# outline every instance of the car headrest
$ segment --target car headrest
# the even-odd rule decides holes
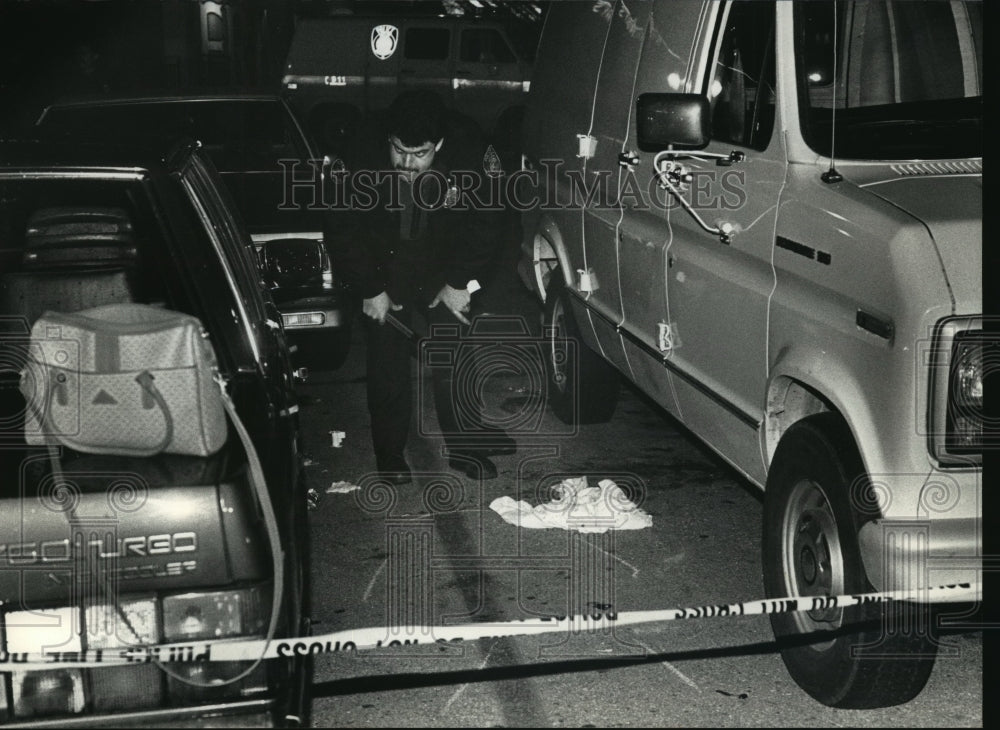
[[[131,221],[125,209],[110,207],[93,207],[64,206],[37,209],[29,218],[25,235],[25,246],[31,248],[87,242],[95,243],[129,245],[133,243],[133,230]]]
[[[22,262],[25,268],[36,269],[40,267],[69,267],[131,264],[137,260],[138,253],[131,221],[125,209],[110,207],[92,207],[64,206],[37,209],[29,218],[25,234],[25,245]]]

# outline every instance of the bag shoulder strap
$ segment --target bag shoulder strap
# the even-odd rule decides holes
[[[274,584],[272,594],[272,607],[267,637],[269,643],[275,635],[284,587],[284,551],[282,550],[277,519],[267,488],[263,468],[257,451],[244,424],[237,414],[235,407],[226,389],[226,384],[220,373],[216,369],[214,379],[218,386],[225,411],[229,417],[243,445],[248,463],[248,474],[258,502],[268,533],[273,565]]]

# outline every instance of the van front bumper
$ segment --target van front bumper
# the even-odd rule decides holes
[[[962,583],[977,583],[981,581],[983,568],[982,541],[982,522],[979,517],[948,519],[881,519],[865,524],[860,531],[859,542],[864,565],[870,582],[879,591],[902,590],[918,590],[929,587]]]

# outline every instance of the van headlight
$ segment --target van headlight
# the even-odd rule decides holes
[[[946,450],[952,454],[981,453],[983,445],[983,376],[984,344],[981,331],[960,333],[956,338],[952,350],[952,365],[950,374],[946,440]]]
[[[983,449],[994,424],[987,424],[984,409],[984,382],[988,373],[1000,364],[1000,340],[995,333],[983,331],[981,317],[947,319],[938,327],[931,355],[929,432],[931,453],[943,465],[965,466],[981,463]]]

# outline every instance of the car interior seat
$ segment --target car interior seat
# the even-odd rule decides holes
[[[22,248],[4,251],[4,267],[0,274],[0,308],[5,332],[0,333],[0,428],[6,436],[22,431],[25,402],[18,389],[20,372],[26,362],[31,325],[46,311],[72,312],[102,305],[137,301],[139,250],[130,218],[124,209],[109,207],[62,207],[39,208],[30,215],[25,229]]]
[[[46,310],[70,312],[106,304],[136,301],[135,292],[139,254],[131,222],[126,212],[119,208],[62,206],[38,209],[30,216],[25,233],[19,270],[0,273],[0,312],[24,315],[30,326]]]

